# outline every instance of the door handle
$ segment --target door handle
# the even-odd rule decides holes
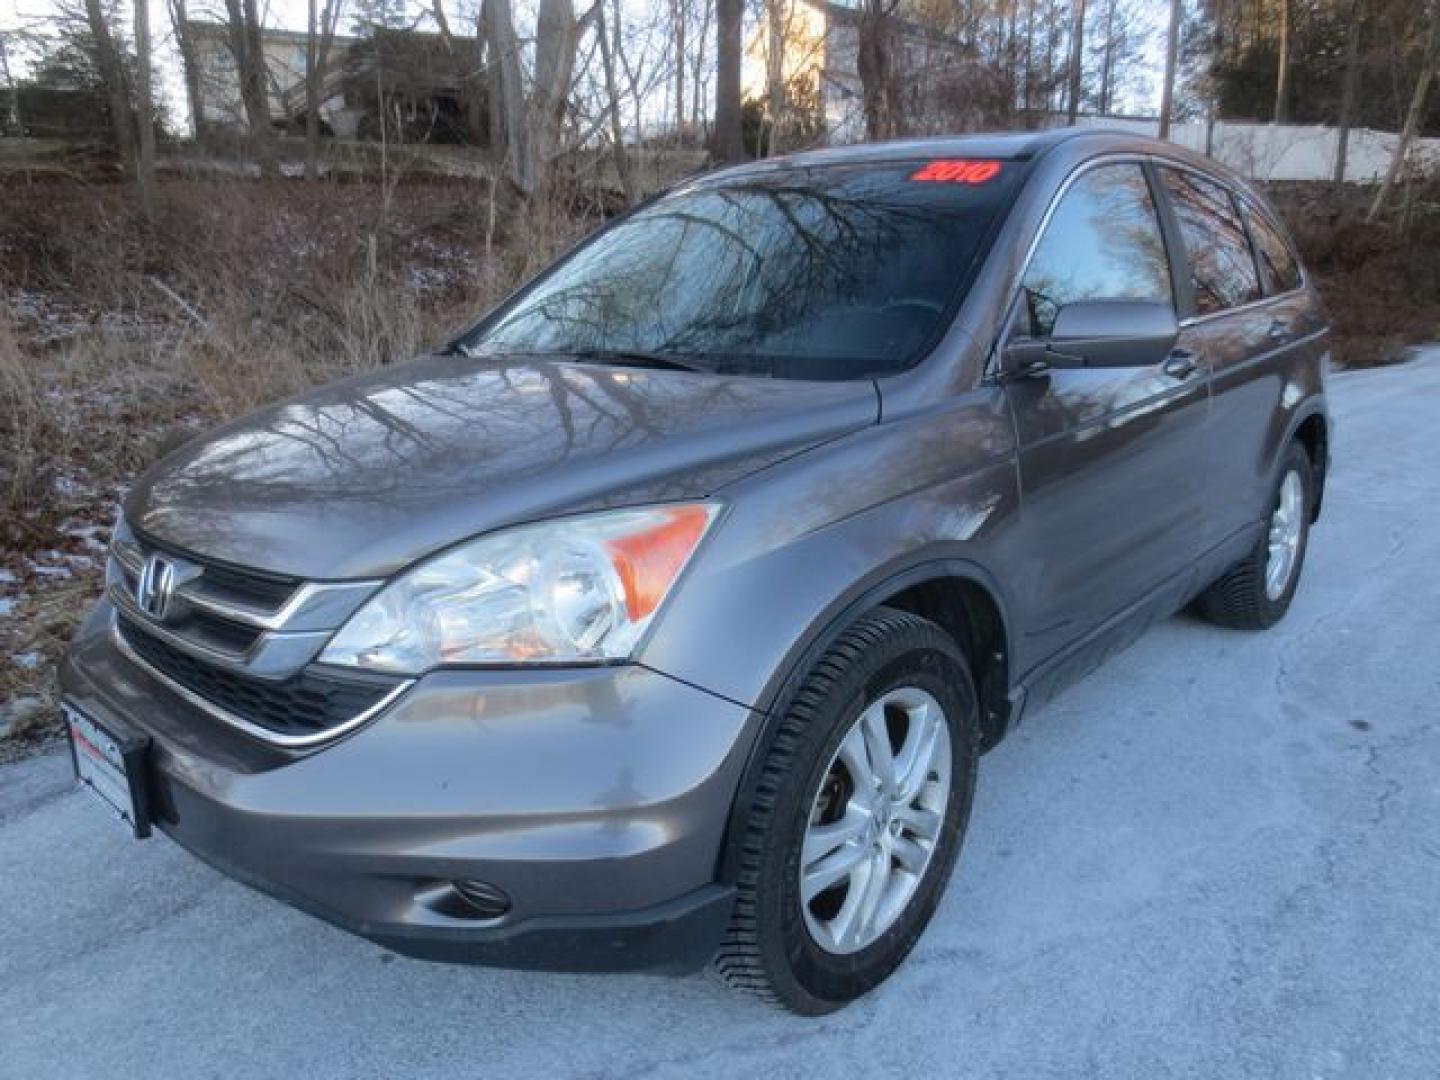
[[[1180,348],[1174,350],[1162,365],[1162,370],[1165,374],[1178,379],[1185,379],[1195,372],[1198,367],[1195,354],[1188,350]]]

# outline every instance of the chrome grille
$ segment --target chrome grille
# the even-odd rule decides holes
[[[326,735],[373,709],[393,693],[403,679],[369,676],[347,677],[305,669],[290,678],[276,682],[253,679],[207,664],[145,632],[144,628],[123,615],[117,618],[117,633],[129,650],[149,667],[194,694],[284,742]]]
[[[219,718],[255,735],[284,745],[304,745],[330,738],[364,720],[403,691],[408,681],[390,678],[352,677],[312,665],[328,638],[380,586],[378,582],[305,582],[219,564],[158,544],[125,528],[117,526],[107,573],[107,591],[116,611],[115,638],[129,657]]]

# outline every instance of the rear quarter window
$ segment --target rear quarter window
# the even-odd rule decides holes
[[[1299,288],[1301,284],[1301,275],[1297,257],[1278,228],[1264,212],[1247,203],[1244,207],[1267,291],[1272,294],[1287,292]]]
[[[1244,224],[1228,191],[1221,185],[1188,170],[1161,167],[1160,176],[1174,212],[1185,248],[1196,315],[1209,315],[1261,299],[1263,291]]]

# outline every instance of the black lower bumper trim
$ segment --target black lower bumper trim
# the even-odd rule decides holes
[[[731,916],[734,888],[713,884],[664,904],[637,911],[601,915],[536,917],[505,927],[476,929],[412,927],[394,928],[346,927],[398,953],[420,959],[510,968],[567,972],[644,972],[682,975],[697,972],[713,957]]]
[[[735,893],[734,886],[711,884],[659,905],[635,911],[573,916],[537,916],[508,925],[470,928],[359,922],[204,850],[192,847],[160,820],[159,827],[184,849],[229,877],[315,917],[406,956],[433,961],[520,969],[578,973],[621,972],[686,975],[700,971],[714,955],[730,919]]]

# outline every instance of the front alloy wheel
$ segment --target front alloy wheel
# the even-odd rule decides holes
[[[820,947],[837,954],[855,953],[874,943],[892,925],[912,900],[934,853],[950,791],[950,739],[943,709],[930,693],[915,687],[900,687],[885,694],[862,712],[841,742],[815,796],[800,860],[800,893],[807,929]]]
[[[956,859],[970,811],[979,752],[977,700],[968,667],[954,639],[932,622],[908,613],[880,607],[858,619],[818,658],[790,697],[779,722],[762,746],[756,769],[742,789],[732,848],[737,895],[732,921],[713,966],[724,982],[796,1011],[813,1015],[836,1009],[880,983],[905,959],[933,914]]]

